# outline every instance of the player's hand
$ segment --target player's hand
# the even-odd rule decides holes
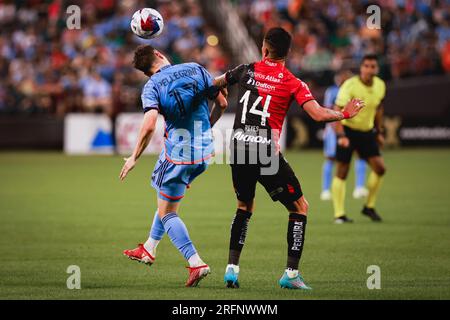
[[[377,143],[381,149],[382,148],[384,147],[385,139],[382,133],[377,133],[376,138]]]
[[[352,118],[358,114],[361,109],[365,106],[364,101],[359,99],[358,99],[355,98],[350,101],[347,104],[343,110],[343,111],[348,113],[350,119],[351,118]]]
[[[129,172],[134,168],[136,164],[136,160],[132,156],[128,158],[124,158],[125,162],[125,163],[123,166],[119,176],[120,180],[123,181]]]
[[[338,138],[338,145],[343,148],[348,148],[350,144],[350,142],[348,138],[348,137],[343,136],[343,137]]]

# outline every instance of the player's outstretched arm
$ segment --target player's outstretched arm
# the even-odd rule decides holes
[[[342,111],[333,110],[326,108],[320,106],[315,100],[311,100],[304,103],[303,108],[315,121],[322,122],[328,122],[337,121],[354,117],[364,106],[364,101],[357,99],[353,99],[349,101]]]
[[[219,93],[212,107],[212,109],[210,115],[210,122],[212,128],[214,125],[223,114],[228,105],[228,103],[226,99],[222,93]]]
[[[150,141],[155,129],[158,115],[158,110],[154,109],[151,109],[144,114],[144,118],[141,127],[137,143],[133,152],[131,156],[127,158],[124,158],[125,162],[120,173],[119,178],[123,181],[129,172],[133,169],[136,164],[137,160],[141,155],[147,146]]]
[[[222,88],[227,86],[226,73],[225,73],[220,76],[216,77],[213,81],[213,85],[217,87]]]

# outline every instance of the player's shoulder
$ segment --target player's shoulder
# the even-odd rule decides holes
[[[375,75],[374,80],[375,85],[381,88],[385,88],[386,86],[385,81],[379,77]]]
[[[196,62],[187,62],[179,64],[178,63],[179,66],[186,67],[200,68],[204,68],[203,66]]]
[[[153,76],[149,78],[146,82],[143,87],[142,92],[143,93],[153,90],[155,87],[154,74]]]
[[[346,80],[342,83],[341,87],[349,87],[357,85],[360,81],[359,77],[358,75],[354,75]]]
[[[237,65],[234,69],[230,70],[236,72],[241,72],[247,70],[254,69],[254,65],[257,63],[255,62],[251,63],[244,63]]]
[[[188,69],[198,69],[204,72],[208,70],[202,65],[196,62],[185,62],[187,63],[178,64],[181,68]]]
[[[209,72],[206,68],[206,67],[196,62],[188,62],[182,64],[184,69],[187,69],[191,71],[190,74],[192,71],[192,75],[200,75],[204,76],[206,75],[210,77],[211,77],[210,73]]]
[[[285,76],[285,81],[290,84],[290,85],[293,90],[297,90],[304,89],[309,90],[309,88],[306,82],[305,82],[301,79],[297,77],[293,74],[287,69],[285,69],[283,73],[284,78]]]

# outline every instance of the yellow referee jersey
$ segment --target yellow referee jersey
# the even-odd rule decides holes
[[[372,86],[368,86],[363,83],[358,75],[350,78],[343,83],[339,90],[335,104],[342,108],[353,98],[357,98],[362,100],[365,102],[365,106],[354,118],[342,120],[342,124],[355,130],[362,131],[370,131],[374,126],[374,122],[377,109],[385,95],[386,87],[383,80],[376,76],[374,77]]]

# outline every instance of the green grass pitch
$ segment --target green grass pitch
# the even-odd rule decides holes
[[[305,247],[301,263],[301,272],[313,289],[310,293],[280,289],[277,282],[285,267],[287,214],[279,203],[273,203],[262,188],[258,187],[256,209],[249,227],[249,233],[241,259],[241,290],[224,289],[223,274],[226,263],[230,223],[235,211],[235,202],[228,165],[213,165],[193,184],[182,204],[180,213],[200,254],[211,267],[212,273],[195,288],[183,288],[187,273],[184,260],[166,237],[159,246],[156,264],[149,268],[123,257],[121,251],[145,240],[155,208],[155,193],[148,183],[156,157],[143,157],[124,183],[119,182],[118,175],[123,162],[122,157],[99,156],[93,157],[70,157],[55,153],[0,153],[0,299],[385,299],[450,299],[450,291],[450,149],[416,149],[384,152],[388,170],[377,208],[385,221],[380,224],[371,223],[359,213],[363,202],[351,198],[353,174],[347,185],[347,212],[356,222],[351,225],[332,225],[332,204],[319,200],[322,154],[318,151],[287,153],[286,157],[300,178],[304,192],[310,203],[310,208]],[[81,290],[66,289],[67,268],[70,264],[81,267]],[[368,265],[378,265],[381,269],[381,290],[368,290],[366,286]]]

